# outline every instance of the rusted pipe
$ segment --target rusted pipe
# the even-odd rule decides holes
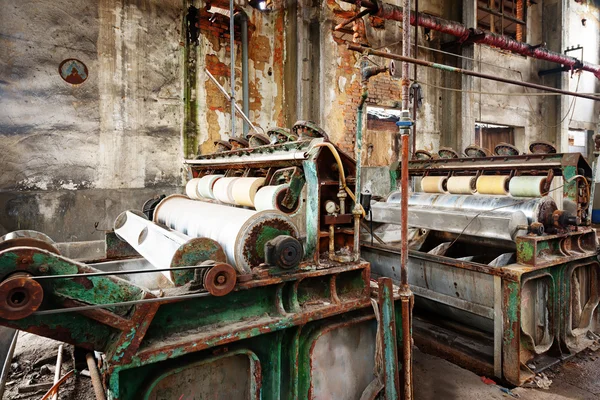
[[[96,363],[96,361],[92,353],[86,353],[86,360],[95,395],[96,400],[106,400],[106,397],[99,372]]]
[[[416,144],[417,128],[416,126],[417,114],[418,98],[417,87],[413,91],[413,113],[412,117],[413,121],[412,149],[411,155],[413,158],[416,151]],[[417,18],[414,28],[414,58],[418,58],[418,30],[419,24]],[[417,65],[413,63],[413,80],[417,82]],[[419,0],[415,0],[415,14],[419,16]]]
[[[584,98],[596,101],[600,101],[600,97],[568,91],[528,82],[518,81],[501,77],[494,75],[490,75],[454,67],[446,65],[399,55],[398,54],[390,53],[374,50],[364,46],[349,43],[348,47],[350,50],[359,52],[365,54],[411,63],[442,70],[476,77],[526,87],[538,90]]]
[[[401,292],[401,305],[402,327],[402,352],[403,356],[402,360],[403,376],[403,386],[404,400],[413,399],[412,370],[412,334],[411,336],[412,305],[413,297],[410,290],[407,292]]]
[[[349,18],[345,20],[341,23],[334,27],[334,31],[337,31],[345,27],[345,26],[366,15],[370,12],[370,9],[366,9],[359,12],[350,18]]]
[[[541,46],[534,46],[514,39],[508,36],[501,35],[478,28],[469,28],[458,22],[420,13],[410,13],[410,25],[417,25],[457,37],[460,43],[477,43],[491,46],[534,58],[564,65],[573,69],[581,69],[592,73],[600,80],[600,65],[587,62],[559,53],[551,51]],[[399,6],[382,2],[378,0],[361,2],[362,6],[371,10],[371,14],[383,19],[399,21],[403,21],[403,8]],[[341,0],[345,2],[355,4],[355,0]]]
[[[402,298],[402,308],[401,313],[403,330],[402,334],[403,350],[403,400],[412,400],[412,347],[410,329],[410,310],[405,303],[412,295],[408,282],[408,203],[409,177],[408,170],[410,138],[410,126],[403,125],[400,130],[401,136],[401,208],[401,286],[400,291]],[[410,123],[409,112],[409,62],[405,59],[402,63],[402,115],[399,123]],[[410,45],[409,41],[410,25],[410,12],[402,15],[402,56],[410,58]],[[409,0],[403,0],[404,10],[410,10]]]

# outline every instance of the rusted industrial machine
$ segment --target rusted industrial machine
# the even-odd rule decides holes
[[[333,398],[401,398],[411,390],[410,368],[398,371],[411,360],[398,360],[399,347],[410,346],[410,321],[402,321],[393,304],[400,296],[389,278],[371,281],[369,263],[360,258],[358,227],[364,211],[355,202],[356,167],[353,159],[328,142],[326,134],[313,124],[300,121],[291,132],[280,128],[262,136],[216,143],[219,152],[184,161],[193,176],[186,186],[186,195],[159,196],[146,202],[141,211],[129,210],[119,215],[106,238],[106,259],[85,264],[59,255],[59,246],[43,235],[28,233],[12,235],[0,243],[0,324],[67,342],[84,349],[102,352],[104,385],[111,399],[171,399],[204,398],[238,399]],[[140,265],[138,269],[106,267],[108,259],[126,263],[130,256]]]
[[[596,232],[591,228],[589,211],[592,170],[581,154],[560,154],[548,143],[538,142],[531,145],[529,154],[520,154],[512,145],[500,144],[493,154],[476,146],[469,146],[462,157],[450,149],[442,149],[435,157],[421,150],[407,166],[415,188],[409,199],[409,282],[415,295],[415,309],[413,329],[416,344],[422,349],[439,354],[478,373],[495,376],[515,385],[520,385],[534,374],[557,361],[583,350],[598,338],[599,269]],[[397,276],[397,266],[400,214],[397,192],[392,192],[386,199],[371,202],[372,233],[363,231],[362,251],[376,276]],[[394,185],[401,165],[391,169]]]

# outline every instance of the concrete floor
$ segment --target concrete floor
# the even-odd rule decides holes
[[[500,391],[499,387],[484,384],[479,376],[437,357],[425,354],[415,349],[413,368],[414,392],[415,400],[450,400],[454,399],[467,400],[508,399],[512,397]],[[521,400],[561,400],[572,399],[583,400],[600,399],[600,352],[585,351],[578,355],[546,372],[553,382],[548,390],[528,388],[516,388],[511,390]]]
[[[484,384],[479,376],[440,358],[422,353],[415,347],[413,368],[414,394],[415,400],[483,400],[510,399],[511,397],[500,391],[499,387]],[[548,390],[525,388],[516,388],[511,391],[523,400],[563,400],[572,399],[583,400],[600,399],[600,350],[595,351],[587,350],[546,372],[553,382]],[[41,369],[34,365],[46,363],[52,367],[59,342],[31,334],[22,332],[19,337],[13,361],[17,367],[11,371],[3,399],[32,399],[42,397],[36,393],[18,394],[17,387],[30,383],[51,381],[54,373],[41,373]],[[69,380],[61,390],[60,400],[79,400],[88,399],[92,390],[89,378],[83,376],[75,380]],[[69,360],[70,346],[66,346],[63,373],[73,367]]]

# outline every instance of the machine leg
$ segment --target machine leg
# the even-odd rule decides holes
[[[391,278],[379,278],[378,282],[379,288],[379,293],[378,304],[382,327],[379,331],[382,336],[380,343],[383,345],[383,356],[384,360],[382,377],[385,388],[385,398],[388,400],[398,399],[400,390],[398,364],[398,351],[397,344],[393,286]]]

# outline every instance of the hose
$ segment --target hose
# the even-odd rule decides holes
[[[342,161],[336,148],[331,143],[327,142],[322,142],[313,145],[309,153],[316,148],[323,147],[327,147],[331,152],[335,159],[337,163],[340,174],[340,184],[342,187],[348,194],[355,204],[360,207],[363,218],[367,215],[363,207],[357,202],[355,194],[350,190],[346,184],[346,179]]]

